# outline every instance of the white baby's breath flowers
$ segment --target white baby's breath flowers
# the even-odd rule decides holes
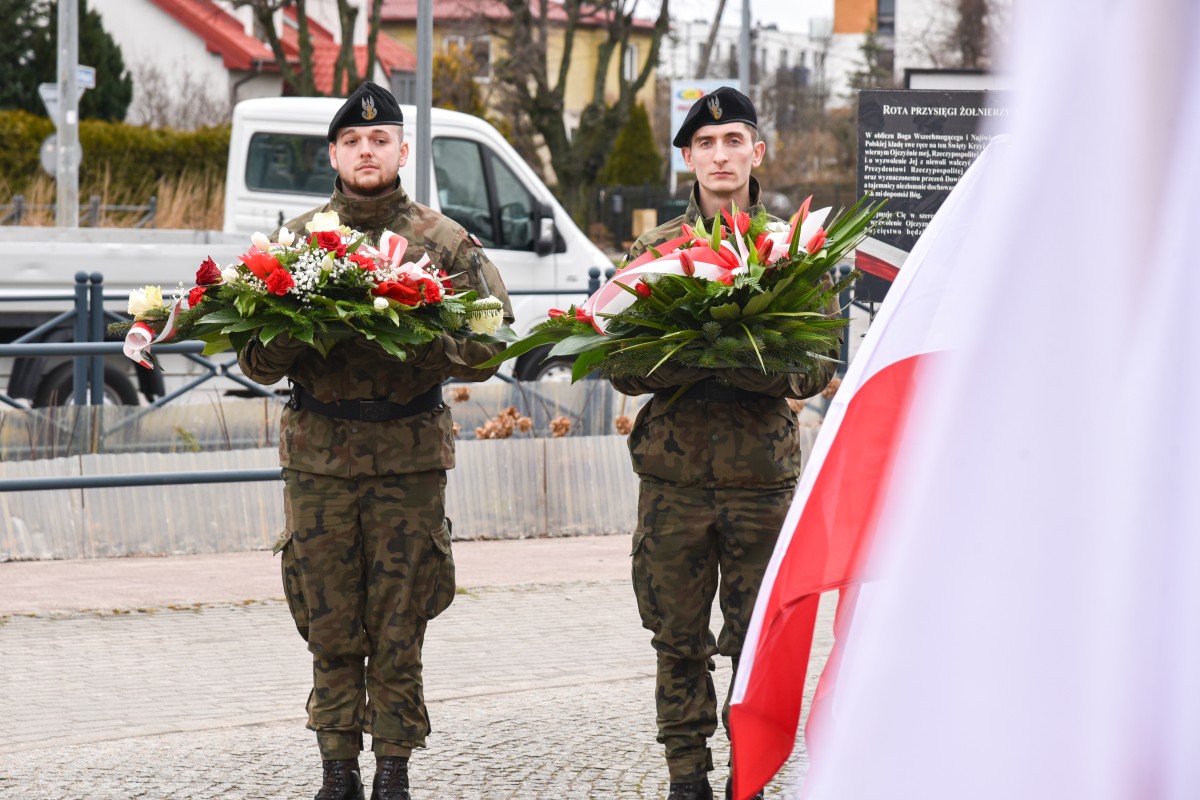
[[[310,233],[314,233],[328,231],[337,231],[340,227],[340,222],[338,214],[334,211],[316,213],[310,221],[305,225],[305,229]]]
[[[251,237],[251,242],[254,247],[263,252],[267,252],[269,249],[271,244],[269,239],[265,234],[255,231]]]
[[[161,286],[147,286],[140,289],[131,290],[126,311],[136,319],[141,319],[146,312],[163,306],[163,298]]]
[[[373,302],[374,308],[378,311],[383,311],[387,309],[389,305],[388,300],[383,297],[376,297]]]
[[[297,236],[286,227],[281,227],[277,236],[277,243],[284,247],[290,247],[294,242],[296,237]]]
[[[503,303],[497,298],[492,296],[471,303],[471,308],[467,318],[468,326],[474,333],[492,335],[498,330],[503,321]]]

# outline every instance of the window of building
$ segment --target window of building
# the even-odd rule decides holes
[[[632,43],[625,46],[623,57],[623,76],[626,81],[633,81],[637,78],[639,71],[638,47],[636,43]]]
[[[469,37],[459,34],[448,34],[443,37],[443,50],[448,54],[455,52],[466,54],[467,58],[474,62],[474,71],[473,76],[477,81],[486,82],[491,80],[492,74],[492,46],[491,37],[486,35],[474,37]]]
[[[893,36],[895,32],[895,0],[878,0],[877,5],[877,33],[884,36]]]

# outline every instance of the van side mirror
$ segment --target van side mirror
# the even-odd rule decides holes
[[[553,206],[546,202],[539,202],[537,210],[538,231],[534,249],[537,256],[546,256],[556,251],[557,235],[554,220]]]

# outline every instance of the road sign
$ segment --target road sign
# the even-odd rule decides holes
[[[93,66],[77,65],[77,86],[84,88],[95,88],[96,84],[96,70]]]
[[[54,83],[41,83],[38,88],[38,93],[41,98],[51,120],[57,127],[58,119],[58,84]],[[77,83],[77,98],[81,98],[87,87]]]
[[[57,177],[57,134],[52,133],[40,144],[39,154],[40,165],[46,173],[52,177]],[[68,153],[68,158],[73,164],[76,170],[82,160],[82,148],[79,144]]]

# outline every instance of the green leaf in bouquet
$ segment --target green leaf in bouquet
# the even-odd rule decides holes
[[[655,371],[680,350],[688,344],[688,342],[684,341],[667,352],[649,371],[647,375],[651,374]]]
[[[228,336],[217,336],[210,339],[205,339],[205,346],[201,355],[209,356],[230,350],[233,346]]]
[[[597,368],[607,355],[605,349],[597,349],[581,353],[575,360],[572,365],[572,381],[573,383],[583,378]]]
[[[222,308],[202,316],[201,321],[206,324],[223,325],[239,322],[243,317],[241,313],[234,308]]]
[[[239,353],[248,345],[249,341],[253,338],[253,334],[249,332],[240,332],[227,335],[232,348]]]
[[[529,351],[542,346],[556,343],[570,335],[571,330],[568,326],[542,328],[515,342],[500,353],[475,367],[483,369],[494,367],[507,360],[518,357]]]
[[[638,316],[633,316],[621,313],[602,313],[600,316],[613,322],[618,322],[638,326],[642,326],[664,331],[674,330],[674,326],[653,320]]]
[[[576,334],[565,338],[555,344],[549,352],[549,356],[564,356],[575,355],[586,352],[603,345],[608,338],[594,331],[592,332]]]
[[[736,319],[742,315],[742,308],[736,303],[731,302],[719,306],[715,306],[710,309],[710,314],[713,319],[722,321]]]
[[[375,337],[374,340],[384,351],[402,361],[407,359],[409,354],[405,349],[387,337]]]
[[[337,339],[321,337],[319,338],[314,338],[313,347],[321,354],[323,358],[328,358],[330,352],[337,343]]]
[[[312,345],[314,340],[314,328],[310,325],[303,325],[292,330],[291,333],[292,338],[306,343]]]
[[[288,321],[276,319],[268,323],[262,327],[258,334],[259,339],[264,345],[268,344],[273,340],[288,330],[290,326]]]
[[[739,327],[745,332],[748,342],[753,350],[756,357],[763,372],[766,372],[766,367],[763,361],[761,352],[750,329],[743,323],[739,323]]]
[[[242,318],[247,318],[253,316],[258,304],[258,299],[255,295],[248,293],[238,294],[234,301],[234,306]]]

